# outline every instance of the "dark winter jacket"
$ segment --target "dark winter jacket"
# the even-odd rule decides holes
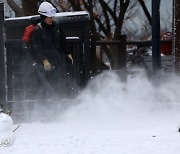
[[[42,21],[35,29],[33,33],[32,42],[33,52],[35,52],[36,57],[37,61],[41,63],[46,59],[53,65],[58,65],[58,63],[62,54],[63,51],[67,56],[70,53],[67,51],[66,40],[64,33],[59,25],[54,21],[52,25],[49,25]]]

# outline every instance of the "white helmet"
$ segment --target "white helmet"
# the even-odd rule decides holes
[[[54,8],[52,4],[48,2],[44,2],[40,4],[38,11],[39,14],[49,17],[51,17],[55,16],[56,12],[56,8]]]

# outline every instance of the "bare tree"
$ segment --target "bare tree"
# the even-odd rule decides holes
[[[125,20],[125,15],[130,3],[130,0],[117,0],[113,1],[109,0],[68,0],[72,7],[75,11],[87,10],[89,12],[90,16],[90,21],[91,31],[94,36],[94,39],[99,40],[105,39],[107,40],[118,39],[118,37],[121,33],[122,28],[124,20]],[[112,51],[116,50],[114,46],[102,46],[102,49],[108,58],[111,64],[111,66],[113,66],[114,58],[116,58],[116,57]],[[136,5],[131,5],[131,10],[134,6]],[[130,15],[132,15],[131,12]],[[136,3],[131,3],[134,4]]]

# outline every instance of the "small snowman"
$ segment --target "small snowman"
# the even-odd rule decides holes
[[[7,147],[13,145],[15,141],[15,137],[13,133],[13,121],[10,115],[3,112],[3,107],[4,106],[0,105],[0,147]]]

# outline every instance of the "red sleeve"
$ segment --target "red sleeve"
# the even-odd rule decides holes
[[[22,40],[27,42],[31,42],[32,38],[32,34],[36,26],[34,25],[30,25],[26,27],[24,33],[23,38],[22,36]]]

